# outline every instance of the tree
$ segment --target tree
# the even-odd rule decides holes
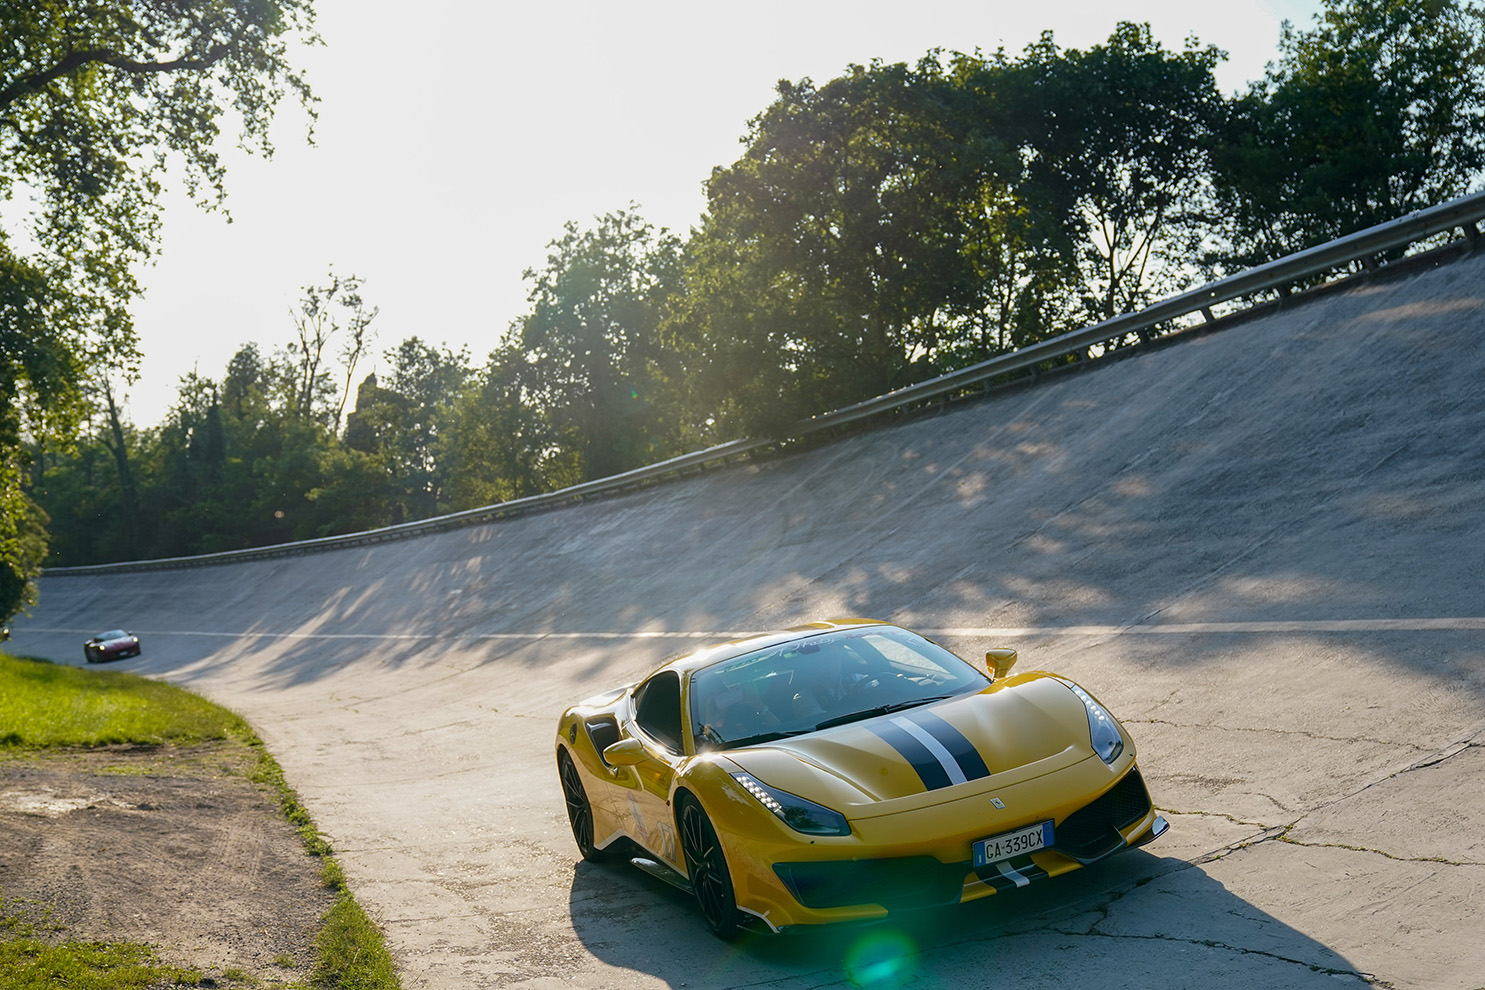
[[[364,453],[385,472],[383,484],[392,522],[432,517],[442,509],[445,488],[451,479],[444,455],[450,412],[470,376],[467,352],[436,348],[413,336],[385,355],[391,369],[383,384],[371,375],[359,386],[356,410],[349,416],[344,440],[346,448]],[[364,473],[364,466],[345,462],[342,466]]]
[[[1228,218],[1225,268],[1236,268],[1291,253],[1462,194],[1485,166],[1485,15],[1478,4],[1453,0],[1327,0],[1312,30],[1302,32],[1285,22],[1280,41],[1281,58],[1232,105],[1213,148],[1218,215]]]
[[[951,63],[952,94],[968,158],[980,164],[961,200],[967,232],[962,249],[978,292],[966,305],[949,306],[950,328],[946,330],[939,362],[945,368],[963,367],[1077,327],[1082,276],[1076,241],[1077,227],[1066,210],[1059,210],[1031,180],[1039,158],[1029,147],[1037,136],[1035,114],[1026,101],[1026,73],[1000,50],[991,57],[956,55]]]
[[[932,52],[917,64],[851,65],[846,75],[818,87],[809,80],[779,83],[775,102],[750,122],[745,154],[729,168],[715,170],[708,184],[708,210],[700,235],[690,244],[685,322],[720,377],[713,394],[743,401],[745,429],[780,427],[791,419],[884,392],[930,373],[953,313],[979,311],[984,297],[968,252],[978,218],[967,204],[976,198],[981,178],[1013,161],[1013,150],[993,138],[994,113],[980,119],[962,109]]]
[[[137,507],[137,490],[129,453],[129,444],[117,405],[114,398],[111,384],[105,379],[103,389],[106,402],[109,432],[100,437],[114,460],[118,476],[120,496],[118,517],[124,553],[131,557],[135,555],[137,548],[135,528]]]
[[[665,304],[678,281],[679,242],[674,236],[643,221],[632,209],[600,216],[596,228],[585,231],[569,221],[562,237],[550,243],[546,268],[526,271],[532,310],[512,325],[524,359],[519,375],[524,402],[548,410],[558,434],[558,442],[575,453],[583,479],[605,476],[642,465],[669,452],[666,418],[659,397],[663,386],[657,360],[660,324]]]
[[[298,311],[292,314],[297,338],[289,344],[288,351],[296,368],[290,401],[291,413],[301,418],[317,417],[328,418],[331,431],[338,430],[356,367],[374,335],[368,328],[380,311],[374,307],[368,311],[360,291],[364,281],[356,275],[340,278],[331,270],[326,286],[306,286]],[[325,349],[343,329],[347,335],[340,354],[345,370],[344,382],[332,415],[327,404],[335,390],[325,366],[328,356]],[[345,327],[337,320],[336,306],[347,311]]]
[[[449,510],[458,511],[517,499],[564,487],[580,480],[574,464],[576,457],[558,443],[552,427],[552,416],[525,401],[522,379],[527,364],[517,341],[511,340],[496,349],[463,390],[449,412],[448,429],[442,448],[447,475]]]
[[[1149,25],[1121,22],[1106,43],[1084,51],[1060,49],[1047,31],[1006,77],[1014,90],[1005,94],[1018,115],[1029,167],[1018,198],[1038,210],[1052,213],[1076,239],[1076,255],[1081,269],[1084,318],[1096,321],[1134,310],[1189,276],[1188,263],[1206,227],[1201,205],[1209,170],[1205,156],[1209,134],[1222,106],[1212,71],[1226,54],[1190,39],[1182,53],[1169,52],[1153,39]]]
[[[35,562],[20,549],[20,535],[37,518],[20,489],[28,442],[67,443],[88,414],[87,378],[113,370],[127,371],[138,355],[128,307],[139,290],[134,269],[151,255],[159,235],[161,185],[170,161],[179,162],[187,189],[204,207],[220,206],[225,194],[225,171],[216,149],[223,115],[239,122],[239,144],[251,151],[271,155],[268,129],[281,99],[291,95],[312,113],[313,95],[286,57],[291,42],[315,41],[310,0],[209,0],[151,3],[35,0],[0,5],[0,202],[8,205],[0,235],[0,574],[0,614],[9,615],[25,601]]]

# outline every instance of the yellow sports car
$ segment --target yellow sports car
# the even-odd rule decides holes
[[[725,939],[746,928],[776,932],[790,926],[879,918],[894,910],[958,903],[1063,873],[1157,837],[1166,830],[1135,764],[1135,745],[1114,717],[1077,683],[1044,671],[1008,676],[1016,651],[990,650],[984,673],[919,634],[869,619],[816,623],[693,651],[672,659],[638,683],[585,701],[565,711],[558,726],[556,759],[572,830],[581,855],[594,861],[621,854],[649,873],[694,893],[709,928]]]

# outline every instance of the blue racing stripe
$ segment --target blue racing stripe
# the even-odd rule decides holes
[[[975,780],[990,776],[990,772],[982,757],[971,741],[949,723],[931,711],[920,709],[903,713],[906,717],[927,731],[944,746],[954,758],[967,780]]]
[[[949,786],[951,779],[938,760],[921,741],[915,738],[908,731],[886,719],[872,721],[870,728],[903,756],[913,766],[928,791]]]

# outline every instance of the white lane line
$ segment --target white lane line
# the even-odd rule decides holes
[[[1485,630],[1485,617],[1443,617],[1436,618],[1354,619],[1171,623],[1143,625],[1088,625],[1080,626],[953,628],[925,629],[919,630],[930,635],[955,636],[1008,636],[1149,634],[1332,632],[1357,632]]]
[[[1050,636],[1071,636],[1308,633],[1485,631],[1485,617],[1443,617],[1429,618],[1353,619],[1170,623],[1146,625],[1081,625],[1026,627],[978,627],[918,628],[925,635],[947,637],[999,638]],[[634,640],[652,639],[729,641],[756,635],[764,630],[486,633],[325,633],[237,631],[139,630],[141,636],[185,636],[245,639],[418,641],[451,640],[531,641],[536,640]],[[50,627],[19,627],[12,633],[93,634],[93,629]]]
[[[695,639],[728,640],[757,635],[764,631],[700,632],[666,631],[607,632],[565,632],[501,633],[414,634],[408,633],[301,633],[297,632],[154,630],[139,629],[136,633],[141,636],[185,636],[241,639],[252,638],[323,640],[398,640],[415,641],[438,640],[532,640],[554,639],[565,640],[592,639],[626,640],[639,639]],[[16,632],[64,634],[89,634],[95,630],[76,628],[44,627],[27,627]]]

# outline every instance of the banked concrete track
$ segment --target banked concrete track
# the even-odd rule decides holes
[[[384,925],[408,987],[781,987],[892,986],[1310,988],[1361,985],[1467,990],[1485,985],[1485,362],[1485,253],[1430,270],[1355,284],[1250,321],[1082,373],[1054,378],[802,453],[545,513],[417,539],[277,560],[138,574],[46,577],[35,614],[15,623],[14,649],[79,664],[83,635],[121,623],[141,632],[148,652],[126,666],[190,687],[245,714],[261,732],[337,849],[358,895]],[[885,926],[722,944],[708,935],[687,899],[631,869],[578,863],[551,758],[554,720],[565,703],[631,679],[694,639],[846,614],[884,617],[929,631],[969,657],[995,644],[1019,647],[1025,668],[1052,668],[1089,684],[1137,736],[1147,780],[1175,827],[1158,844],[1040,886]]]

